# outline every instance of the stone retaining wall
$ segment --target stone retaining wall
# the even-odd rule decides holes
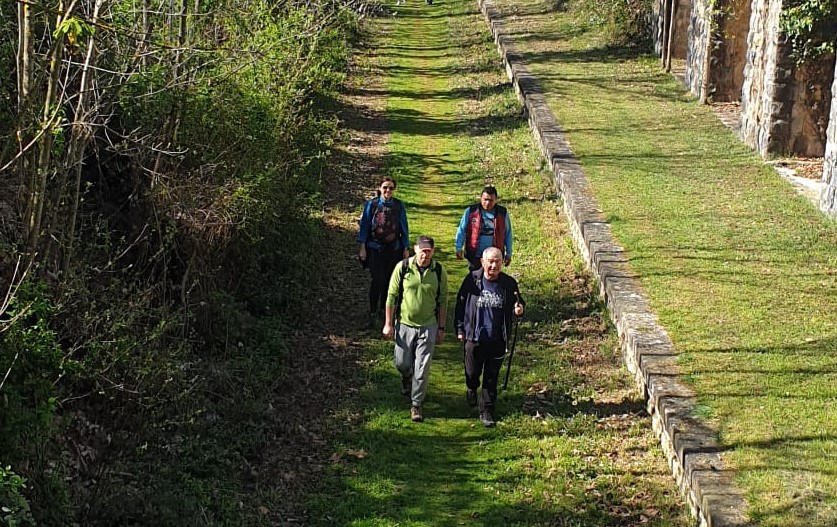
[[[831,102],[831,83],[833,79],[833,57],[828,58],[813,66],[798,68],[790,55],[790,42],[778,31],[782,0],[753,0],[747,56],[741,102],[741,139],[764,157],[779,154],[794,154],[806,156],[823,156],[826,130]]]
[[[825,152],[823,167],[823,181],[826,185],[822,193],[820,200],[820,207],[823,212],[837,218],[837,64],[835,66],[834,82],[832,86],[832,97]]]
[[[783,0],[692,0],[687,31],[688,48],[686,54],[685,85],[694,96],[705,102],[741,102],[741,139],[763,156],[793,154],[805,156],[822,156],[825,149],[826,131],[831,103],[831,85],[834,73],[834,57],[826,57],[815,64],[798,67],[791,55],[791,44],[779,31],[779,21],[783,6]]]
[[[747,48],[747,37],[749,33],[750,21],[751,0],[716,0],[716,8],[724,15],[715,17],[713,21],[716,25],[711,34],[710,55],[710,79],[707,97],[714,102],[735,102],[740,101],[742,88],[744,81],[744,67],[746,62]]]
[[[688,34],[689,18],[689,13],[691,9],[691,0],[674,0],[676,7],[674,25],[674,32],[672,36],[672,58],[681,59],[685,59],[687,54],[688,44],[686,36]],[[662,51],[667,45],[667,35],[662,32],[669,22],[662,19],[665,14],[664,4],[671,2],[673,0],[656,0],[652,6],[652,31],[655,52],[662,57]]]
[[[703,101],[722,102],[736,102],[740,100],[742,87],[744,83],[744,68],[746,61],[747,45],[750,23],[750,0],[694,0],[690,14],[690,23],[688,28],[689,48],[687,52],[686,71],[686,84],[692,94]]]
[[[488,21],[509,76],[527,113],[533,133],[553,173],[555,185],[577,246],[599,282],[600,292],[607,304],[619,335],[626,365],[648,398],[648,410],[673,474],[701,526],[716,527],[743,527],[747,525],[744,498],[733,482],[733,476],[723,465],[722,452],[715,432],[694,418],[695,399],[691,389],[680,380],[676,351],[664,328],[660,326],[621,248],[612,236],[610,226],[604,219],[581,166],[571,150],[560,125],[548,105],[537,80],[528,70],[490,0],[480,0],[480,6]]]
[[[831,84],[834,74],[834,56],[824,58],[813,64],[795,68],[789,98],[791,102],[789,135],[786,148],[788,152],[799,155],[819,157],[824,155],[826,143],[826,136],[829,120],[829,114],[832,103],[832,93]]]
[[[686,58],[686,86],[694,96],[704,100],[708,94],[704,90],[706,79],[708,63],[708,55],[710,48],[710,28],[708,16],[710,9],[710,0],[693,0],[689,16],[688,37],[688,48]]]
[[[769,28],[778,28],[782,0],[754,0],[751,18],[751,27],[748,39],[748,59],[745,69],[745,79],[741,103],[741,139],[764,157],[779,145],[776,135],[785,135],[781,129],[773,124],[784,111],[784,103],[773,104],[773,100],[778,100],[777,94],[786,90],[789,74],[784,68],[780,70],[777,63],[782,45],[777,31],[770,31]]]

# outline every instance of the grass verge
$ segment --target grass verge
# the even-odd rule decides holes
[[[837,225],[823,216],[719,123],[709,108],[698,104],[669,76],[661,73],[656,57],[602,46],[600,37],[571,10],[556,10],[553,2],[507,0],[498,4],[531,71],[540,79],[552,108],[590,180],[605,215],[681,355],[683,370],[699,395],[703,416],[718,426],[726,457],[747,495],[752,519],[762,526],[828,526],[837,524],[837,421],[832,410],[837,393],[837,329],[833,315],[837,307]]]

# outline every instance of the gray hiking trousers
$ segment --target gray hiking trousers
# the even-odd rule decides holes
[[[396,323],[394,358],[395,366],[403,377],[412,377],[411,401],[413,406],[420,406],[425,398],[429,379],[431,358],[434,351],[438,325],[415,327],[400,323]]]

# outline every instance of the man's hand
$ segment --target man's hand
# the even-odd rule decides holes
[[[389,339],[393,337],[394,332],[394,328],[392,324],[390,323],[385,323],[385,324],[382,330],[382,334],[383,334],[385,338]]]
[[[457,335],[457,339],[461,342],[463,342],[465,341],[465,337],[464,333],[461,333]]]
[[[509,266],[511,262],[511,257],[509,256],[504,259],[504,264],[505,266]]]
[[[514,307],[514,311],[515,315],[519,317],[523,315],[524,311],[524,307],[522,303],[517,302]]]
[[[460,250],[456,251],[456,257],[458,260],[462,260],[464,257],[464,255],[463,250]]]

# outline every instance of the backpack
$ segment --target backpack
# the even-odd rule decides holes
[[[371,234],[374,241],[381,245],[387,245],[392,243],[396,240],[398,236],[400,217],[400,204],[397,200],[393,200],[392,205],[388,206],[375,199],[374,210],[371,215]]]
[[[410,270],[409,262],[410,258],[406,258],[401,261],[398,286],[398,294],[396,298],[394,317],[397,321],[400,317],[400,309],[403,296],[403,286],[404,278]],[[441,276],[442,270],[441,263],[434,261],[434,268],[437,278],[437,288],[435,302],[437,317],[440,303]]]

